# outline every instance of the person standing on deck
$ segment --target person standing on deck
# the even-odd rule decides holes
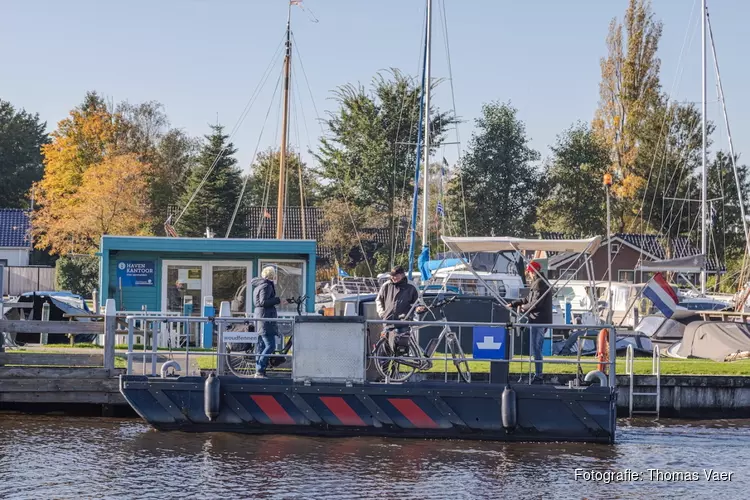
[[[531,325],[538,324],[552,324],[552,292],[542,271],[540,263],[536,261],[531,261],[526,268],[527,279],[531,282],[529,295],[525,298],[508,304],[509,308],[514,309],[520,306],[523,313],[527,315],[528,321]],[[545,328],[541,327],[530,326],[530,349],[535,361],[535,375],[531,383],[542,383],[543,363],[543,357],[542,352]]]
[[[276,295],[274,280],[276,279],[276,271],[273,266],[264,267],[259,278],[255,278],[250,282],[253,287],[254,313],[254,318],[278,318],[276,306],[282,302]],[[262,378],[266,376],[266,370],[270,356],[275,348],[278,330],[276,322],[261,321],[258,333],[258,356],[256,360],[256,369],[255,378]]]
[[[376,309],[379,316],[382,320],[402,320],[406,319],[406,315],[411,311],[412,307],[419,299],[419,294],[415,286],[409,283],[403,268],[398,266],[391,269],[389,281],[383,284],[378,293],[376,299]],[[399,325],[396,329],[400,332],[408,331],[408,326],[404,325]]]

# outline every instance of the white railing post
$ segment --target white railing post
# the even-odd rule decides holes
[[[116,323],[116,311],[114,299],[107,299],[105,307],[104,332],[104,368],[112,371],[115,367],[115,345]]]
[[[224,341],[225,322],[220,319],[223,318],[227,318],[231,317],[231,304],[227,301],[222,301],[220,305],[219,318],[220,318],[217,322],[217,375],[224,375],[225,371],[226,355],[226,347]]]

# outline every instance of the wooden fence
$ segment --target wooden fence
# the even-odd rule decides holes
[[[6,295],[15,296],[28,292],[43,291],[50,291],[55,289],[55,267],[31,266],[2,266],[2,271]]]
[[[30,333],[53,334],[88,335],[95,334],[104,336],[104,343],[103,352],[87,354],[66,354],[28,353],[24,352],[14,353],[3,352],[3,335],[0,335],[0,366],[7,365],[38,366],[95,367],[102,367],[108,370],[114,370],[115,350],[116,316],[114,299],[108,299],[102,321],[85,322],[81,321],[47,321],[29,320],[21,321],[0,319],[0,332],[15,333]]]

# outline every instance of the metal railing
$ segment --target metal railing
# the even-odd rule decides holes
[[[629,417],[631,418],[635,413],[648,414],[655,414],[655,418],[658,419],[660,414],[660,355],[658,346],[653,346],[652,357],[652,375],[656,377],[656,388],[655,392],[634,392],[634,378],[635,374],[634,365],[634,351],[632,345],[628,345],[626,352],[626,373],[629,377]],[[655,397],[655,411],[642,410],[634,411],[634,396]]]
[[[530,372],[535,361],[531,347],[531,327],[544,329],[545,331],[554,330],[586,331],[593,329],[608,329],[608,345],[615,346],[616,334],[614,325],[595,325],[546,324],[512,323],[439,321],[405,321],[383,320],[366,320],[367,325],[400,325],[406,327],[414,327],[412,331],[418,335],[420,330],[426,327],[451,328],[457,327],[456,335],[460,344],[462,337],[461,329],[465,327],[472,328],[480,327],[501,328],[507,330],[509,339],[507,347],[510,353],[508,359],[480,358],[473,356],[460,358],[448,357],[447,353],[440,357],[421,358],[426,361],[442,361],[446,362],[445,377],[447,381],[447,361],[466,362],[470,364],[476,362],[485,362],[502,364],[519,363],[530,363],[529,368]],[[577,359],[551,359],[544,357],[542,364],[549,364],[592,365],[602,364],[598,359],[590,360],[580,359],[580,350]],[[608,366],[607,385],[613,389],[616,385],[616,378],[615,374],[616,364],[616,349],[612,346],[610,359],[604,364]],[[529,354],[522,356],[515,355],[515,338],[522,338],[522,330],[529,336]],[[404,356],[370,356],[370,359],[391,360],[397,360]]]
[[[176,316],[158,313],[140,313],[126,317],[128,339],[126,356],[128,374],[135,374],[134,361],[140,358],[142,366],[140,372],[144,375],[158,376],[159,336],[170,330],[169,325],[210,325],[217,340],[215,350],[196,350],[187,342],[182,346],[170,347],[166,357],[173,361],[176,355],[181,356],[185,366],[181,371],[187,375],[191,375],[190,356],[208,356],[216,358],[216,371],[218,375],[227,374],[227,360],[234,356],[256,359],[261,354],[253,352],[227,352],[227,344],[248,342],[247,338],[227,341],[226,336],[231,325],[244,324],[254,324],[256,332],[260,323],[292,323],[295,318],[249,318],[225,316],[208,317],[198,316]],[[528,362],[530,367],[535,363],[531,348],[528,355],[515,355],[515,340],[523,335],[531,335],[530,326],[551,330],[590,330],[586,325],[573,325],[482,322],[366,320],[366,326],[399,325],[413,327],[416,334],[425,327],[442,328],[448,327],[454,331],[460,344],[462,337],[462,328],[501,328],[509,335],[506,347],[509,351],[508,359],[485,358],[468,355],[461,357],[450,357],[446,352],[440,355],[420,358],[424,360],[445,362],[444,379],[448,381],[448,362],[465,362],[470,365],[480,362],[507,364]],[[601,364],[597,359],[551,359],[545,356],[543,364],[566,364],[579,366]],[[607,381],[609,387],[615,387],[616,356],[611,348],[613,354],[607,363],[609,373]],[[612,325],[595,327],[609,329],[609,346],[615,346],[615,331]],[[134,351],[135,335],[144,335],[143,350]],[[274,352],[272,356],[291,359],[293,355]],[[277,349],[283,341],[283,336],[277,336]],[[369,354],[368,359],[383,359]],[[398,355],[384,359],[399,359]],[[366,342],[370,354],[371,344]],[[254,336],[248,330],[249,338]]]
[[[226,349],[227,342],[224,337],[228,326],[238,324],[254,324],[257,332],[258,323],[292,323],[294,318],[251,318],[224,316],[211,317],[197,316],[176,316],[153,312],[127,316],[127,339],[126,364],[128,374],[135,374],[134,360],[141,358],[142,367],[141,375],[157,376],[160,336],[170,334],[174,325],[189,330],[191,325],[211,326],[212,334],[216,332],[216,349],[205,350],[191,345],[192,338],[188,338],[184,345],[168,346],[167,358],[172,361],[176,355],[184,356],[185,367],[182,371],[187,375],[191,375],[190,356],[207,356],[216,358],[216,372],[220,375],[226,374],[226,358],[233,356],[254,357],[261,356],[257,353],[228,353]],[[135,335],[143,335],[143,351],[135,351]],[[291,358],[291,355],[273,353],[274,357]],[[150,357],[150,370],[147,369],[148,359]],[[239,340],[235,343],[247,342],[247,340]],[[277,342],[284,339],[277,336]],[[249,332],[251,338],[253,332]]]

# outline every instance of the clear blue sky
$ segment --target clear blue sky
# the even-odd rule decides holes
[[[217,118],[231,130],[284,36],[287,0],[130,0],[126,2],[91,0],[3,0],[0,4],[0,97],[41,116],[50,129],[81,101],[86,90],[95,90],[115,101],[161,101],[173,125],[193,135],[203,135]],[[604,54],[609,19],[623,14],[627,0],[445,0],[457,113],[464,121],[459,130],[465,148],[482,104],[492,100],[511,101],[525,122],[534,147],[547,156],[557,134],[577,120],[590,121],[598,101],[599,60]],[[312,101],[321,113],[335,108],[329,91],[350,81],[368,84],[375,73],[392,66],[412,75],[418,74],[424,5],[423,0],[303,0],[308,11],[293,10],[293,29],[312,92],[312,100],[296,59],[295,65],[299,104],[295,105],[298,125],[292,125],[292,142],[305,148],[321,135]],[[746,93],[748,44],[746,24],[750,16],[748,0],[709,0],[736,151],[746,154],[750,146],[750,96]],[[680,100],[700,100],[700,31],[698,25],[699,0],[653,0],[654,12],[665,23],[660,53],[664,89]],[[247,167],[258,139],[279,69],[279,65],[233,140],[243,167]],[[442,0],[435,0],[433,76],[448,77],[446,52],[439,8]],[[273,105],[260,148],[276,144],[278,106]],[[712,67],[709,74],[709,118],[720,121]],[[451,108],[450,88],[447,82],[437,89],[434,102],[444,108]],[[678,63],[687,29],[692,37],[686,44],[682,63]],[[724,133],[715,137],[716,146],[728,147]],[[444,155],[453,161],[456,146],[450,146]],[[320,21],[311,23],[310,12]]]

